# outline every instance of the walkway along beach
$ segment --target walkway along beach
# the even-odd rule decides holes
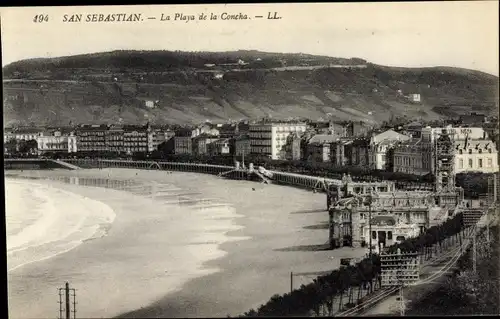
[[[9,273],[9,304],[11,317],[52,317],[58,314],[57,289],[67,280],[77,291],[77,317],[106,317],[117,316],[144,317],[148,316],[187,317],[238,315],[267,301],[272,295],[287,292],[290,288],[290,273],[325,271],[337,268],[342,257],[362,257],[364,251],[347,248],[331,251],[321,250],[327,241],[327,217],[324,194],[288,187],[222,179],[215,176],[186,173],[125,169],[25,171],[21,175],[36,177],[52,177],[52,181],[43,182],[109,205],[116,212],[116,217],[106,236],[86,242],[68,252],[46,260],[24,266]],[[77,186],[75,181],[84,179],[132,181],[137,185],[126,190]],[[310,282],[314,276],[293,278],[295,286]],[[73,183],[64,185],[62,176]]]

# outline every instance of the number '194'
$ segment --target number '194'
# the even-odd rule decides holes
[[[44,22],[48,22],[49,18],[48,15],[45,15],[41,14],[39,15],[35,15],[34,20],[33,18],[33,22],[38,23]]]

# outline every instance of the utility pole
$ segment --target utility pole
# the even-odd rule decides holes
[[[400,316],[405,316],[405,305],[403,289],[403,283],[401,283],[400,288]]]
[[[291,272],[290,275],[290,293],[294,292],[293,291],[293,272]]]
[[[71,289],[69,288],[69,284],[67,281],[64,288],[58,288],[59,300],[59,319],[71,319],[71,313],[73,313],[73,319],[77,318],[76,317],[76,291],[75,289]],[[73,300],[72,302],[73,306],[73,309],[71,309],[71,296]],[[65,316],[63,316],[63,302],[64,304],[64,310]],[[62,300],[64,295],[64,297],[65,301]]]
[[[369,230],[369,252],[370,262],[372,259],[372,227],[371,223],[372,205],[372,190],[370,187],[369,196],[369,214],[368,218]]]
[[[59,319],[63,319],[63,308],[62,304],[63,304],[62,298],[63,294],[63,288],[58,288],[59,300]]]
[[[65,287],[65,292],[66,310],[65,308],[66,314],[66,319],[70,319],[70,293],[69,284],[70,283],[66,282]]]
[[[477,252],[476,233],[474,225],[473,236],[473,270],[474,274],[476,274],[477,268],[477,263],[476,265],[477,259]]]
[[[490,205],[487,209],[486,214],[486,228],[487,226],[486,235],[487,243],[490,243],[490,236],[489,232],[490,234],[489,225],[489,216],[491,207]]]

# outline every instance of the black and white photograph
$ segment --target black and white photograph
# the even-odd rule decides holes
[[[3,116],[6,281],[8,318],[184,318],[433,316],[500,315],[499,138],[499,1],[472,1],[202,4],[166,5],[13,6],[0,8]]]

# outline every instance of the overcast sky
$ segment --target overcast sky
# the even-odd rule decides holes
[[[52,57],[121,49],[156,50],[216,51],[247,49],[275,52],[299,52],[337,57],[359,57],[378,64],[409,67],[430,66],[452,66],[474,69],[498,75],[499,44],[498,13],[498,0],[488,1],[398,3],[308,4],[222,5],[152,6],[1,8],[2,44],[2,65],[22,59],[38,57]],[[133,13],[142,13],[144,21],[135,23],[62,23],[63,15],[103,13]],[[170,15],[181,13],[187,14],[245,13],[253,19],[243,21],[159,21],[161,14]],[[256,14],[267,17],[269,11],[279,13],[281,20],[255,19]],[[37,14],[48,14],[49,22],[33,23],[33,17]],[[151,16],[156,16],[157,20],[147,20]]]

